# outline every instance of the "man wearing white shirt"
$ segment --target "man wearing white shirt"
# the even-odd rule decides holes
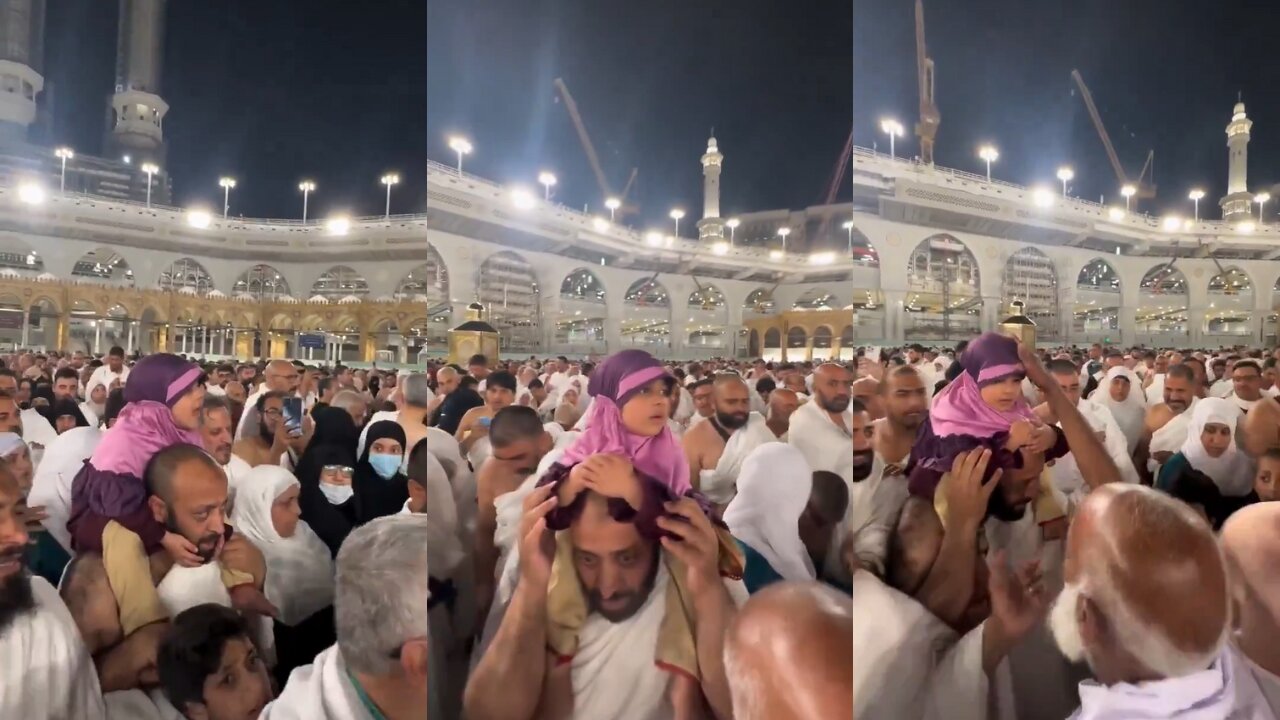
[[[233,453],[233,440],[231,432],[231,414],[230,407],[225,398],[206,394],[202,408],[201,423],[201,432],[204,448],[218,463],[223,469],[228,479],[228,505],[234,504],[235,494],[252,469],[248,462]]]
[[[118,346],[113,346],[104,360],[105,364],[95,369],[85,387],[92,387],[95,383],[101,383],[110,391],[117,380],[122,385],[127,382],[130,370],[124,363],[125,354],[122,348]]]
[[[278,359],[270,361],[264,373],[265,382],[245,401],[245,408],[255,407],[259,397],[269,392],[277,392],[287,396],[295,395],[301,380],[301,376],[293,364],[285,360]],[[247,421],[251,414],[246,411],[242,416],[236,431],[236,440],[244,439],[244,433]]]

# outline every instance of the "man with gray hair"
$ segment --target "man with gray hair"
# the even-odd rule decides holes
[[[352,531],[343,544],[336,561],[335,619],[337,643],[316,657],[314,664],[295,670],[279,698],[264,709],[260,720],[340,720],[379,717],[389,720],[418,720],[428,716],[428,566],[427,553],[429,527],[426,515],[410,513],[380,517]]]
[[[427,435],[427,413],[433,394],[429,386],[429,377],[424,373],[413,373],[401,379],[401,405],[397,420],[406,433],[406,448],[412,448]]]

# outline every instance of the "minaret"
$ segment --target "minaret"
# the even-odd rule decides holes
[[[720,216],[720,179],[723,156],[718,150],[716,140],[713,133],[708,142],[707,150],[701,158],[704,177],[704,210],[702,219],[697,223],[700,240],[718,241],[724,239],[724,223]]]
[[[36,119],[38,97],[43,89],[44,79],[40,72],[42,65],[45,0],[0,0],[0,85],[4,90],[0,94],[0,140],[23,142],[27,141],[27,131]]]
[[[135,165],[150,161],[164,167],[163,119],[169,108],[160,95],[165,9],[166,0],[120,0],[115,91],[111,98],[108,116],[108,148],[117,157],[129,155]]]
[[[1226,129],[1229,152],[1229,166],[1227,195],[1221,199],[1220,204],[1223,214],[1223,219],[1229,222],[1248,220],[1252,218],[1252,197],[1247,188],[1247,146],[1250,140],[1250,133],[1252,121],[1247,118],[1243,102],[1237,102],[1234,108],[1232,118]]]

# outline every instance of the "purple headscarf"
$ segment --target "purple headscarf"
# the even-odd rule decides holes
[[[637,470],[661,483],[678,497],[691,490],[688,465],[680,445],[668,427],[664,427],[658,435],[647,437],[630,433],[623,424],[620,409],[638,391],[656,379],[674,380],[659,360],[643,350],[625,350],[606,358],[591,375],[587,393],[594,398],[584,432],[565,452],[559,463],[568,468],[595,454],[616,454],[628,457]]]
[[[199,366],[172,354],[158,354],[147,356],[135,365],[124,388],[124,398],[127,403],[150,401],[166,405],[170,407],[199,381],[203,374]]]
[[[204,375],[199,366],[171,354],[157,354],[145,358],[134,367],[124,388],[124,395],[127,403],[89,461],[97,470],[142,478],[146,465],[159,450],[181,442],[202,447],[203,441],[199,432],[179,427],[174,422],[170,411],[174,404],[196,386]]]

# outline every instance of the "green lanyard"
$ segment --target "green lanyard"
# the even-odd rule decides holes
[[[387,720],[386,716],[379,710],[364,690],[353,674],[347,668],[346,672],[349,679],[356,692],[359,699],[364,707],[374,720]]]

